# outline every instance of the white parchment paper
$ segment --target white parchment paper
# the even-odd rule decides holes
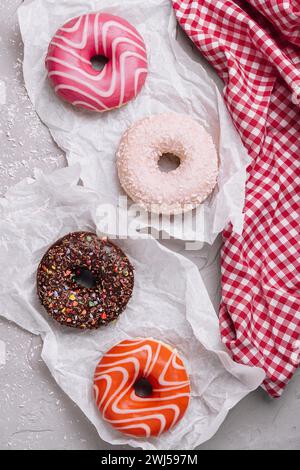
[[[222,346],[219,336],[218,321],[199,273],[195,265],[184,257],[166,249],[153,239],[119,240],[118,244],[125,250],[135,267],[135,281],[134,294],[125,311],[114,324],[95,331],[83,331],[62,327],[48,316],[39,302],[36,292],[36,271],[41,257],[53,242],[68,232],[84,229],[101,232],[103,227],[95,225],[95,216],[100,197],[95,192],[77,184],[81,170],[78,165],[46,175],[37,172],[34,179],[26,179],[8,191],[5,198],[0,199],[0,265],[6,269],[0,269],[0,314],[43,339],[42,357],[56,381],[65,392],[81,409],[95,426],[101,438],[113,444],[128,444],[146,449],[192,449],[213,435],[224,419],[229,409],[252,390],[258,387],[264,378],[263,370],[235,364]],[[159,439],[137,440],[123,436],[104,422],[94,404],[91,393],[93,374],[96,365],[102,354],[117,342],[126,338],[145,337],[150,336],[165,341],[178,349],[184,360],[190,374],[192,395],[190,406],[182,421],[170,432],[164,434]]]
[[[115,161],[115,155],[123,132],[135,121],[147,115],[172,111],[189,114],[203,124],[212,136],[220,156],[220,170],[218,184],[213,194],[194,213],[194,217],[197,222],[197,230],[186,228],[183,233],[176,219],[171,229],[166,231],[177,238],[202,241],[212,243],[219,232],[231,221],[235,231],[241,233],[243,220],[244,191],[248,158],[237,133],[234,128],[221,96],[215,84],[201,65],[192,60],[176,41],[176,20],[169,0],[28,0],[19,9],[19,20],[24,46],[24,78],[29,95],[41,119],[48,127],[54,139],[65,152],[69,164],[79,163],[81,167],[81,176],[85,185],[95,190],[101,197],[103,201],[118,205],[118,196],[123,193],[118,180]],[[87,112],[73,108],[56,97],[47,80],[44,62],[49,42],[59,26],[72,17],[94,10],[100,10],[123,16],[137,28],[144,38],[147,47],[149,59],[149,74],[145,87],[137,99],[121,109],[101,114]],[[159,230],[159,221],[150,220],[145,213],[144,221],[140,218],[141,227],[149,225]]]

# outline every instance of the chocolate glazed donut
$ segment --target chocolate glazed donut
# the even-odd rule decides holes
[[[99,238],[94,233],[86,232],[74,232],[65,236],[52,245],[41,260],[37,273],[37,287],[39,299],[51,317],[63,325],[84,329],[95,329],[116,319],[124,310],[132,294],[134,282],[133,266],[122,250],[106,238]]]

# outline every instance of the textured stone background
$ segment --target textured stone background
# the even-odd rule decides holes
[[[41,340],[0,318],[0,449],[107,449],[111,447],[100,440],[95,430],[77,407],[64,394],[58,387],[40,358]],[[18,27],[16,13],[21,0],[1,0],[0,7],[0,196],[4,194],[7,188],[21,179],[30,175],[34,167],[50,172],[65,165],[64,155],[53,142],[46,128],[41,124],[32,107],[25,90],[22,75],[22,44]],[[200,449],[300,449],[300,372],[299,370],[282,398],[276,401],[271,401],[261,389],[248,396],[231,412],[218,432],[209,442],[202,445]],[[218,254],[219,241],[213,248],[206,247],[200,252],[190,255],[204,275],[209,293],[214,296],[219,288],[219,270],[212,264]],[[181,252],[182,247],[178,242],[169,245]],[[185,46],[189,51],[190,45],[186,42]],[[209,73],[214,74],[207,65]]]

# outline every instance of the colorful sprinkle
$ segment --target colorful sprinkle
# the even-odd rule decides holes
[[[105,238],[99,239],[95,234],[88,232],[76,232],[65,236],[53,245],[44,256],[39,266],[37,279],[39,296],[42,303],[48,311],[49,315],[62,324],[83,329],[97,328],[102,325],[114,321],[125,308],[132,294],[134,279],[133,268],[130,262],[122,250]],[[93,283],[90,287],[82,285],[79,281],[82,274],[87,269],[93,274],[87,278],[95,277]]]

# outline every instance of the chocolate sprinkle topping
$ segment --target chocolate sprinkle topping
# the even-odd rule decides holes
[[[65,236],[52,245],[41,260],[37,274],[37,284],[38,296],[49,315],[63,325],[84,329],[95,329],[114,320],[122,313],[131,297],[134,283],[133,267],[127,257],[122,250],[106,238],[100,239],[92,232],[74,232]]]

